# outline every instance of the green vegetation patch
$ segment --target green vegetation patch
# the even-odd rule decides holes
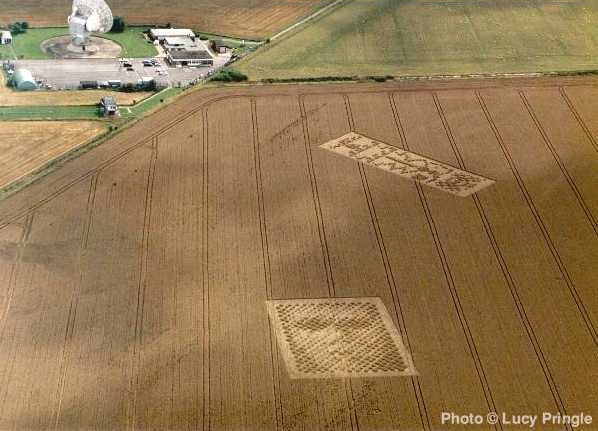
[[[224,68],[218,72],[210,78],[211,81],[230,82],[238,82],[247,81],[248,77],[244,74],[234,69],[230,68]]]
[[[103,118],[97,105],[83,105],[79,106],[26,106],[0,107],[0,121],[29,120],[73,120],[77,119],[84,120]],[[171,99],[183,91],[183,89],[171,87],[157,93],[137,103],[133,106],[120,106],[121,117],[120,118],[127,121],[133,118],[138,118],[157,108]]]
[[[325,14],[314,22],[266,46],[254,56],[245,59],[236,66],[252,80],[327,76],[450,75],[589,70],[598,68],[598,1],[566,2],[559,1],[525,2],[486,0],[471,2],[445,0],[445,2],[401,0],[391,1],[369,0],[355,0]]]
[[[15,59],[15,55],[13,50],[12,45],[0,45],[0,61],[3,60],[11,60]]]
[[[0,107],[0,121],[25,120],[53,120],[98,119],[100,116],[98,106],[17,106],[15,107]]]
[[[135,58],[152,57],[157,54],[156,48],[154,46],[150,41],[146,40],[143,33],[147,29],[140,27],[131,27],[126,28],[125,30],[119,33],[108,33],[101,36],[111,40],[112,40],[120,44],[123,49],[122,56]]]
[[[63,27],[54,27],[50,28],[30,28],[25,32],[14,37],[12,46],[4,46],[0,47],[0,56],[7,58],[14,58],[12,48],[17,58],[24,59],[45,59],[52,58],[52,56],[42,51],[40,46],[42,42],[50,38],[61,36],[68,35],[68,29]],[[121,55],[127,57],[150,57],[155,56],[157,52],[153,44],[145,39],[143,32],[146,28],[138,27],[129,27],[120,33],[108,33],[100,36],[114,41],[121,45],[123,50]]]

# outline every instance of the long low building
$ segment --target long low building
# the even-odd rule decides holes
[[[159,28],[150,29],[150,36],[152,40],[162,41],[166,38],[174,37],[178,37],[195,38],[195,35],[193,31],[189,29],[167,28],[163,29]]]
[[[199,38],[188,36],[168,36],[163,38],[160,42],[166,53],[166,57],[169,63],[174,66],[212,66],[214,63],[214,56],[206,45]]]

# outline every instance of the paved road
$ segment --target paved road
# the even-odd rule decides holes
[[[168,66],[164,59],[158,59],[159,67],[145,67],[141,59],[131,59],[134,71],[127,71],[117,59],[107,59],[19,60],[14,62],[16,69],[23,68],[30,70],[36,79],[57,89],[75,89],[79,87],[81,81],[96,81],[119,80],[123,83],[137,83],[142,77],[153,77],[158,82],[167,85],[184,86],[204,77],[223,66],[231,57],[222,55],[215,58],[215,63],[213,67],[203,67],[173,68]],[[158,70],[166,71],[164,75],[159,75]]]

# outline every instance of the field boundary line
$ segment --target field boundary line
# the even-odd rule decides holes
[[[368,207],[370,218],[374,231],[388,286],[393,302],[394,313],[399,323],[399,330],[405,341],[405,346],[408,350],[413,358],[414,355],[412,350],[406,322],[403,312],[396,282],[390,261],[389,254],[387,250],[375,207],[373,196],[365,170],[365,166],[361,163],[357,163],[357,167],[359,171],[362,186]],[[411,383],[413,388],[423,430],[431,430],[430,422],[418,375],[415,376],[410,376]],[[347,116],[349,120],[351,130],[355,130],[355,124],[349,96],[345,94],[344,98]]]
[[[472,198],[476,206],[477,211],[502,273],[505,283],[509,290],[525,330],[535,352],[538,361],[541,367],[556,405],[562,415],[566,415],[566,408],[556,385],[540,343],[534,329],[518,291],[517,284],[515,283],[495,235],[478,193],[473,193]],[[444,110],[436,92],[434,92],[433,96],[437,111],[442,123],[453,152],[461,169],[468,169],[460,151],[448,120],[446,117]],[[566,428],[570,430],[571,426],[566,423]]]
[[[588,312],[560,256],[540,215],[512,157],[506,146],[501,134],[492,117],[484,99],[480,92],[476,90],[475,92],[476,98],[479,103],[501,149],[509,167],[515,177],[516,181],[523,196],[541,232],[547,246],[559,271],[560,272],[577,307],[581,317],[596,347],[598,347],[598,335]]]
[[[596,152],[598,152],[598,144],[596,140],[577,109],[567,93],[565,87],[559,85],[559,91],[562,97],[568,106],[570,111],[586,135],[590,143]]]
[[[262,254],[262,259],[267,300],[273,300],[271,269],[268,236],[262,173],[261,165],[259,127],[256,102],[255,97],[250,97],[253,139],[254,165],[256,184],[256,191],[258,203],[258,215],[260,231]],[[270,339],[270,359],[272,367],[272,385],[275,408],[275,412],[276,430],[284,429],[284,411],[282,405],[280,394],[280,381],[279,354],[277,344],[274,335],[274,329],[270,317],[267,315],[268,328],[268,332]]]
[[[209,317],[210,311],[209,252],[208,242],[209,228],[209,138],[208,107],[201,107],[201,113],[203,126],[202,137],[203,168],[202,177],[202,258],[203,296],[202,300],[203,316],[202,328],[203,342],[202,367],[202,429],[207,430],[211,429],[210,410],[210,321]]]
[[[582,194],[579,190],[573,178],[561,158],[544,128],[540,122],[535,112],[531,103],[528,98],[522,90],[519,90],[518,93],[524,105],[536,128],[540,134],[543,141],[553,157],[575,196],[581,208],[585,214],[596,236],[598,236],[598,226],[595,218],[586,203]]]
[[[139,256],[138,271],[138,288],[137,293],[136,316],[134,331],[134,344],[130,360],[130,394],[132,394],[132,398],[129,402],[128,417],[128,427],[132,430],[136,430],[137,412],[137,401],[139,381],[139,369],[143,346],[143,331],[145,295],[147,284],[147,278],[149,259],[149,238],[151,234],[151,225],[152,203],[156,166],[158,151],[158,138],[154,137],[151,141],[151,156],[149,162],[145,196],[145,200],[143,221],[142,242]]]
[[[72,293],[66,325],[61,358],[59,362],[59,373],[56,398],[57,402],[56,410],[53,414],[53,429],[57,431],[59,426],[60,418],[62,411],[62,406],[67,379],[70,354],[70,345],[74,331],[76,320],[77,310],[79,302],[81,289],[83,282],[83,272],[81,268],[81,264],[84,259],[86,254],[89,235],[91,228],[93,217],[97,187],[100,171],[91,177],[85,215],[85,221],[81,236],[80,253],[78,258],[79,264],[79,279]]]
[[[421,184],[415,183],[420,199],[420,200],[436,249],[444,274],[452,301],[458,316],[471,356],[473,360],[487,405],[490,411],[496,412],[497,411],[490,386],[483,367],[477,348],[476,344],[460,300],[458,292],[446,254],[443,247],[437,227],[424,190]],[[400,118],[400,111],[395,99],[395,93],[390,92],[390,100],[396,114],[395,121],[399,129],[400,136],[406,149],[410,151],[403,123]],[[495,429],[502,429],[502,424],[499,420],[494,426]]]

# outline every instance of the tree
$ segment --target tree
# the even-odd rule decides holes
[[[229,82],[238,82],[247,81],[248,77],[242,73],[234,69],[226,68],[220,71],[212,76],[211,81]]]
[[[121,33],[125,31],[126,27],[126,23],[123,17],[121,16],[115,16],[113,21],[113,25],[111,31],[111,32],[116,33]]]
[[[9,25],[9,29],[12,34],[15,35],[21,34],[26,32],[26,31],[29,27],[29,23],[25,21],[21,22],[16,22],[12,24]]]

